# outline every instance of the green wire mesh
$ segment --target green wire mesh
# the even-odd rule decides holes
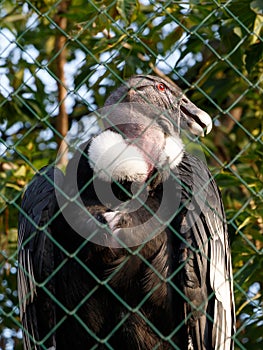
[[[262,102],[263,57],[262,20],[263,7],[261,1],[191,1],[166,1],[136,0],[95,1],[73,0],[27,1],[21,2],[4,0],[0,5],[0,169],[1,182],[0,189],[0,349],[22,349],[21,328],[16,288],[17,256],[17,221],[19,212],[26,216],[20,207],[23,189],[38,169],[47,164],[56,164],[57,146],[65,136],[55,121],[65,107],[70,126],[74,127],[74,121],[78,121],[78,132],[84,136],[91,135],[97,130],[96,110],[102,106],[109,93],[133,74],[163,74],[174,80],[195,103],[213,117],[214,132],[202,141],[202,149],[215,179],[222,191],[225,206],[232,249],[237,320],[237,331],[235,343],[237,349],[260,349],[262,341],[262,246],[263,221],[262,158],[263,153]],[[109,284],[116,271],[102,281],[89,270],[99,285],[103,284],[126,308],[128,313],[137,313],[149,325],[149,321],[139,309],[154,291],[149,292],[136,308],[132,308],[119,297]],[[87,332],[92,332],[77,315],[77,311],[96,290],[96,286],[74,310],[68,310],[61,304],[62,309],[76,318]],[[46,285],[62,268],[65,261],[40,285],[56,303],[61,303],[49,291]],[[90,334],[100,342],[112,349],[108,339],[122,326],[120,322],[104,340]],[[76,260],[83,268],[88,269],[76,254],[85,246],[86,240],[73,255],[64,251],[65,255]],[[141,254],[141,247],[129,253],[136,254],[146,265],[150,263]],[[47,223],[41,230],[57,245],[63,250],[49,233]],[[178,349],[170,334],[166,339],[174,349]],[[161,339],[165,338],[154,325],[150,325]],[[44,339],[39,343],[45,350]],[[59,69],[59,65],[63,67],[63,75]],[[171,275],[167,282],[173,283]],[[60,96],[60,89],[65,92]]]

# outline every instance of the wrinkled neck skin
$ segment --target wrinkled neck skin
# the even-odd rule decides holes
[[[146,182],[155,170],[159,171],[163,176],[162,181],[166,180],[167,176],[163,169],[173,170],[182,161],[184,150],[184,146],[177,132],[172,136],[165,135],[159,126],[153,125],[146,127],[137,123],[128,125],[122,124],[118,125],[118,134],[114,129],[109,129],[94,137],[90,145],[88,152],[90,166],[100,179],[107,182],[117,181],[121,182],[128,181],[141,183]]]

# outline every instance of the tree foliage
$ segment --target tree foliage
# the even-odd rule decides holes
[[[262,106],[263,45],[262,41],[263,5],[262,0],[200,1],[104,0],[98,1],[71,0],[34,0],[22,2],[7,0],[0,4],[1,21],[0,34],[0,107],[0,151],[2,158],[0,170],[0,271],[2,282],[0,289],[0,308],[4,316],[0,316],[0,348],[21,348],[15,279],[16,265],[16,232],[18,211],[22,190],[35,171],[45,164],[54,162],[61,135],[56,121],[64,104],[70,128],[78,120],[88,123],[88,113],[101,106],[110,92],[126,78],[138,73],[165,75],[183,88],[191,99],[213,117],[215,126],[213,132],[203,142],[208,161],[222,192],[229,224],[229,230],[232,248],[237,319],[236,349],[261,349],[262,335],[262,282],[263,278],[262,247],[263,220],[262,181],[263,167]],[[65,60],[63,67],[65,78],[58,71],[58,63],[63,54]],[[58,86],[63,86],[66,93],[62,100]],[[64,38],[62,46],[57,45],[59,38]],[[62,27],[60,19],[66,19],[66,25]]]

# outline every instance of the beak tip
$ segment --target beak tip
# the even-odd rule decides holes
[[[207,135],[211,132],[213,125],[213,123],[211,117],[206,112],[202,111],[202,115],[198,116],[200,117],[200,119],[204,125],[203,132],[201,136],[203,136],[203,137]]]
[[[204,135],[202,136],[204,136],[208,135],[211,131],[213,126],[212,121],[211,119],[211,121],[206,127],[204,131]]]

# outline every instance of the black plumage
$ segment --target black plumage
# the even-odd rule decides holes
[[[128,349],[132,350],[169,349],[233,349],[234,319],[233,290],[231,280],[231,260],[224,211],[219,191],[209,171],[203,162],[184,151],[179,139],[181,127],[199,135],[211,130],[210,117],[194,105],[184,96],[178,87],[153,76],[136,76],[116,90],[106,101],[105,108],[116,105],[121,106],[122,113],[127,107],[130,112],[127,124],[125,119],[83,145],[70,161],[64,176],[60,170],[53,167],[45,167],[33,178],[24,195],[19,221],[19,262],[18,285],[25,349]],[[107,150],[102,142],[113,144],[109,155],[118,155],[114,147],[122,150],[122,163],[108,162]],[[98,196],[97,189],[103,194],[113,191],[106,203]],[[171,153],[170,140],[181,152]],[[136,159],[126,159],[126,148]],[[118,119],[119,113],[116,109],[113,120]],[[142,200],[145,205],[136,205]],[[137,166],[137,159],[142,163]]]

